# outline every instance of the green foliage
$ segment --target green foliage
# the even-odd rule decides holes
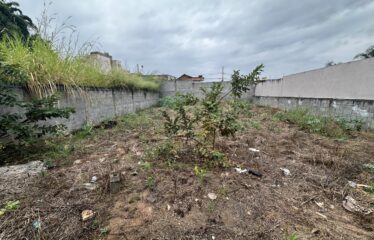
[[[16,209],[19,208],[20,202],[19,200],[15,200],[13,201],[8,201],[6,202],[4,207],[0,209],[0,217],[8,212]]]
[[[232,93],[236,98],[240,98],[243,93],[249,90],[250,90],[250,85],[255,83],[255,82],[259,80],[259,77],[264,68],[263,64],[259,64],[250,74],[246,75],[240,75],[240,71],[238,70],[234,70],[234,72],[232,76]]]
[[[104,73],[91,61],[85,55],[88,53],[81,53],[75,56],[73,52],[58,52],[63,51],[54,47],[52,43],[44,40],[38,37],[33,39],[27,39],[25,44],[25,41],[18,37],[5,37],[0,43],[0,50],[1,62],[6,65],[12,65],[17,66],[22,73],[27,75],[27,80],[21,83],[36,93],[42,93],[46,89],[55,89],[57,84],[63,85],[67,87],[117,87],[133,89],[157,90],[160,84],[159,80],[153,77],[136,74],[131,74],[123,70],[115,69],[108,73]],[[15,83],[20,84],[16,79],[8,78],[3,80],[13,84]],[[70,48],[70,45],[63,48]]]
[[[167,134],[170,136],[181,134],[188,138],[193,138],[193,129],[194,125],[198,119],[198,117],[189,115],[187,114],[186,109],[187,106],[195,106],[198,101],[198,99],[190,94],[184,94],[186,95],[178,94],[173,102],[173,105],[170,107],[175,111],[176,115],[175,117],[170,116],[167,111],[162,111],[162,114],[165,120],[164,125]]]
[[[100,236],[106,236],[110,233],[110,229],[106,228],[100,228]]]
[[[92,135],[94,128],[92,124],[87,123],[83,125],[83,127],[74,133],[74,137],[78,139],[83,139],[91,135]]]
[[[276,117],[280,120],[292,123],[297,125],[303,130],[313,133],[318,133],[325,136],[333,138],[345,138],[350,131],[357,130],[361,129],[362,123],[355,120],[351,121],[340,119],[335,119],[331,117],[315,115],[310,113],[306,110],[295,110],[284,112],[277,112]]]
[[[364,164],[364,168],[369,172],[373,174],[374,174],[374,164],[368,163],[366,164]]]
[[[16,35],[22,36],[22,39],[27,39],[30,35],[30,30],[35,28],[35,26],[30,18],[22,13],[22,12],[19,8],[19,4],[16,2],[7,2],[3,0],[0,0],[0,39],[7,35],[11,36]]]
[[[369,172],[372,175],[370,181],[369,179],[368,188],[367,186],[364,190],[369,193],[372,194],[374,194],[374,164],[370,163],[366,163],[368,164],[364,164],[364,166],[365,170]]]
[[[298,240],[299,238],[297,234],[298,233],[293,233],[285,239],[290,240]]]
[[[150,171],[152,168],[152,164],[151,163],[146,161],[147,162],[144,162],[140,164],[141,168],[145,171]]]
[[[176,93],[176,95],[174,96],[166,96],[159,100],[159,105],[160,107],[164,107],[172,109],[177,109],[181,106],[188,105],[193,105],[197,103],[198,99],[191,94],[186,94]]]
[[[255,120],[251,119],[249,122],[250,127],[257,129],[257,130],[261,128],[261,126],[259,122]]]
[[[374,57],[374,46],[372,46],[367,49],[366,50],[364,53],[360,53],[355,56],[354,59],[365,59],[369,58]]]
[[[149,190],[153,190],[155,186],[155,180],[153,176],[149,176],[146,180],[145,184],[146,188],[151,189]]]
[[[216,140],[218,136],[235,136],[235,133],[241,128],[241,124],[238,122],[239,114],[247,105],[243,103],[240,99],[243,93],[249,90],[251,86],[258,78],[264,66],[260,65],[247,75],[240,75],[238,71],[234,71],[231,88],[228,92],[224,93],[224,84],[215,82],[210,89],[202,88],[203,98],[200,100],[190,95],[185,95],[179,94],[174,98],[169,97],[160,102],[161,105],[170,108],[163,111],[164,120],[164,126],[168,137],[172,139],[184,139],[187,146],[193,147],[199,158],[203,159],[211,166],[221,166],[225,165],[225,158],[223,154],[216,150]],[[233,96],[234,100],[228,102],[228,104],[224,104],[223,99],[230,94]],[[192,141],[194,145],[191,145]]]
[[[195,165],[194,170],[195,175],[198,179],[200,184],[203,184],[204,181],[206,176],[206,170],[203,168],[198,167],[200,166]]]
[[[146,158],[149,159],[161,159],[165,160],[170,163],[172,163],[176,161],[179,157],[178,156],[178,148],[179,150],[178,142],[175,142],[170,140],[166,140],[160,145],[152,149],[148,152],[146,154]]]
[[[5,113],[0,116],[0,139],[2,139],[3,149],[12,145],[29,145],[46,135],[56,134],[65,128],[62,124],[54,125],[51,124],[47,125],[42,124],[42,122],[52,118],[69,118],[70,114],[74,112],[74,109],[70,108],[56,108],[55,105],[58,99],[56,95],[52,95],[39,99],[33,99],[30,101],[21,101],[17,100],[14,94],[7,86],[0,84],[0,106],[9,108],[12,107],[18,107],[20,110],[16,113]]]
[[[145,111],[141,111],[136,113],[131,113],[127,114],[120,119],[120,127],[123,128],[128,129],[132,129],[147,128],[151,126],[152,122],[151,116]]]

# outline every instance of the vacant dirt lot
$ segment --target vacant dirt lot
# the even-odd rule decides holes
[[[20,207],[0,217],[0,239],[218,239],[374,239],[374,213],[348,212],[342,204],[347,195],[353,197],[361,208],[369,211],[374,208],[374,195],[360,187],[352,188],[347,181],[353,181],[360,184],[372,184],[373,175],[364,169],[363,164],[374,163],[374,133],[354,133],[348,140],[336,140],[301,131],[296,126],[276,120],[273,116],[278,110],[252,107],[253,116],[246,114],[242,119],[244,129],[234,138],[220,138],[218,144],[229,160],[229,167],[208,169],[204,181],[199,180],[194,173],[195,162],[188,161],[172,164],[166,160],[158,162],[148,158],[149,164],[138,164],[151,149],[164,141],[161,115],[158,108],[148,110],[130,118],[120,119],[118,125],[107,124],[107,129],[97,129],[83,139],[69,142],[69,147],[75,144],[75,151],[56,160],[57,166],[38,175],[19,179],[1,178],[0,204],[10,200],[20,200]],[[122,173],[122,186],[118,193],[110,193],[109,175],[112,171]],[[238,173],[234,167],[249,168],[262,174],[262,178],[248,173]],[[87,209],[95,212],[95,218],[82,222],[81,212]],[[87,184],[94,176],[98,179],[91,185]],[[281,168],[288,169],[290,174],[286,174]],[[248,148],[259,149],[258,154]],[[33,155],[29,159],[38,159]]]

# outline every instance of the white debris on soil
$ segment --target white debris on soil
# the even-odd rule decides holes
[[[86,221],[93,218],[95,215],[94,211],[90,210],[84,210],[84,212],[83,210],[81,214],[82,218],[82,221]]]
[[[78,159],[79,160],[75,160],[73,164],[78,165],[76,164],[81,164],[82,162],[82,160]]]
[[[370,214],[374,211],[366,209],[360,206],[355,199],[354,199],[350,196],[346,196],[344,200],[343,201],[343,206],[347,211],[352,212],[360,213],[366,215]]]
[[[97,188],[96,184],[92,183],[84,183],[83,186],[85,189],[92,191],[96,189]]]
[[[97,176],[93,176],[91,179],[91,183],[95,183],[97,180],[98,179]]]
[[[280,168],[280,169],[283,173],[285,176],[290,176],[291,174],[290,170],[289,170],[286,168]]]
[[[208,198],[212,200],[213,200],[217,199],[217,195],[214,193],[208,193]]]
[[[26,178],[35,175],[37,175],[42,172],[45,168],[42,161],[34,161],[29,163],[20,165],[16,165],[3,167],[0,168],[0,176],[3,178]]]
[[[253,148],[248,148],[249,151],[257,153],[261,151],[260,150]]]
[[[242,169],[238,167],[237,168],[233,168],[237,171],[235,172],[241,173],[245,173],[249,170],[245,169]]]
[[[324,203],[322,202],[315,202],[317,206],[323,209],[324,209]]]
[[[356,183],[352,181],[348,181],[348,185],[353,188],[356,188],[357,186],[357,184]]]

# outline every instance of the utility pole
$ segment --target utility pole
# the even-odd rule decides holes
[[[221,75],[222,73],[221,79],[222,83],[224,80],[224,66],[222,66],[222,70]]]

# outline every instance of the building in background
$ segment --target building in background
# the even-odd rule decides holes
[[[191,76],[186,74],[181,75],[178,79],[177,77],[177,80],[188,80],[199,81],[203,81],[204,79],[205,78],[201,75],[200,75],[196,77]]]
[[[119,69],[123,70],[121,63],[119,60],[113,60],[112,56],[108,53],[107,52],[101,53],[103,52],[94,51],[96,52],[91,52],[88,58],[93,61],[94,65],[98,67],[101,71],[105,73],[109,73],[112,69]]]
[[[168,81],[177,79],[176,78],[176,77],[171,75],[165,74],[156,74],[158,75],[154,75],[152,76],[157,77],[161,80],[163,80]]]

